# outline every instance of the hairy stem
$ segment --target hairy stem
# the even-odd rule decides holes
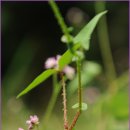
[[[67,130],[68,130],[68,126],[67,113],[67,107],[66,103],[67,103],[66,95],[66,91],[64,77],[62,72],[60,73],[62,81],[63,92],[62,96],[63,94],[63,104],[64,118],[64,129]]]
[[[78,90],[78,98],[79,106],[78,111],[74,117],[71,125],[69,128],[69,130],[72,130],[74,126],[75,126],[78,119],[81,113],[82,103],[82,94],[81,81],[81,61],[80,56],[76,55],[78,59],[77,61],[77,65],[78,79],[78,87],[79,85]]]
[[[80,115],[80,112],[78,111],[75,116],[69,129],[70,130],[72,130],[76,124],[77,121]]]

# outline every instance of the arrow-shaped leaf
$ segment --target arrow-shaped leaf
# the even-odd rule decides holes
[[[73,40],[76,45],[74,45],[73,50],[77,50],[78,49],[82,46],[84,49],[88,50],[89,48],[89,43],[91,35],[97,23],[102,16],[108,12],[106,11],[104,11],[98,14],[84,27],[73,39]],[[70,50],[67,50],[61,57],[59,61],[59,68],[62,69],[66,66],[65,65],[69,64],[71,61],[73,57],[73,55]]]
[[[49,69],[47,70],[42,73],[32,81],[32,83],[25,88],[17,97],[18,98],[29,92],[31,90],[44,81],[48,78],[53,74],[57,72],[56,71],[55,69]]]
[[[73,41],[74,39],[74,43],[78,43],[79,42],[85,50],[88,50],[89,48],[89,44],[91,36],[92,33],[96,26],[96,25],[101,17],[108,12],[106,11],[104,11],[98,14],[84,27],[78,34],[78,35],[75,36],[77,37],[74,37]]]

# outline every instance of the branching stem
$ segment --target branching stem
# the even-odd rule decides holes
[[[78,119],[80,115],[80,112],[78,111],[75,116],[69,129],[70,130],[72,130],[74,126],[75,126]]]
[[[75,116],[70,127],[69,126],[69,130],[72,130],[74,126],[75,126],[78,119],[81,113],[82,103],[82,94],[81,81],[81,60],[80,56],[77,55],[77,59],[78,57],[77,61],[77,65],[78,79],[78,87],[79,85],[78,90],[78,95],[79,107],[78,111]]]

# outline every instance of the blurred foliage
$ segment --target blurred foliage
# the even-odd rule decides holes
[[[22,126],[26,127],[25,121],[28,119],[29,115],[37,114],[40,118],[40,128],[43,129],[44,120],[42,120],[51,95],[52,89],[51,78],[33,90],[27,95],[21,99],[16,100],[16,95],[22,90],[39,74],[44,71],[44,61],[49,57],[58,54],[63,54],[67,49],[65,45],[60,43],[60,39],[62,34],[60,29],[47,2],[16,2],[2,1],[2,73],[2,130],[14,130]],[[79,119],[77,124],[75,130],[81,129],[84,130],[88,129],[93,130],[128,130],[128,1],[114,2],[106,1],[106,9],[108,10],[107,17],[109,39],[117,75],[117,78],[108,85],[102,58],[97,37],[97,32],[95,31],[91,39],[91,43],[90,50],[85,55],[86,62],[83,63],[82,69],[83,91],[83,98],[85,103],[86,101],[88,108],[83,113]],[[57,2],[64,17],[67,24],[74,27],[73,33],[75,36],[83,26],[95,16],[94,2],[86,1],[78,2],[69,2]],[[63,129],[62,105],[61,96],[60,94],[50,119],[46,124],[47,125],[46,130],[54,130],[55,128],[59,130]],[[68,98],[69,119],[70,121],[75,113],[75,111],[70,107],[77,102],[76,85],[76,81],[75,79],[71,82],[67,81],[68,84],[67,89],[69,97]],[[116,93],[112,94],[109,88],[114,89],[115,82],[117,84]]]
[[[89,61],[84,63],[83,62],[81,73],[82,71],[81,75],[82,79],[81,78],[82,86],[83,87],[87,87],[88,84],[92,81],[93,81],[94,78],[101,73],[101,66],[98,64],[91,61],[92,62]],[[69,83],[68,88],[69,95],[71,95],[77,90],[78,86],[77,78],[78,80],[77,74],[74,79]]]

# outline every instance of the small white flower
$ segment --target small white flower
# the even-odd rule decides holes
[[[32,121],[28,120],[27,119],[26,124],[30,125],[32,123],[30,122]]]

